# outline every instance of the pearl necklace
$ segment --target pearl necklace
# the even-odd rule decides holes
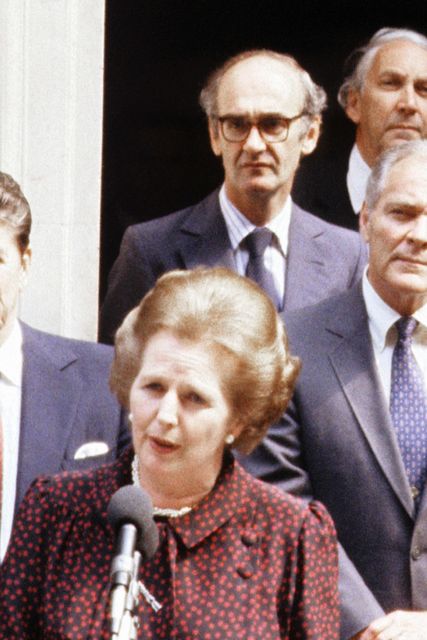
[[[160,516],[172,518],[177,518],[187,514],[192,511],[192,507],[186,506],[180,509],[164,508],[160,508],[153,506],[153,516]],[[135,455],[132,461],[131,465],[132,479],[135,486],[141,487],[139,476],[139,461],[137,456]]]

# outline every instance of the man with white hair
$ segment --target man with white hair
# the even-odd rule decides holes
[[[300,357],[303,364],[292,401],[282,422],[270,429],[266,438],[245,464],[252,473],[295,494],[323,502],[333,517],[341,546],[340,593],[342,600],[341,639],[380,640],[427,640],[427,141],[416,140],[386,150],[372,170],[360,219],[361,231],[369,246],[369,263],[361,281],[350,290],[288,317],[286,325],[292,353]]]
[[[345,159],[335,153],[322,158],[319,154],[313,162],[303,163],[293,193],[296,201],[302,206],[322,217],[351,228],[356,228],[358,224],[357,215],[361,210],[371,169],[382,151],[407,141],[427,138],[427,39],[424,35],[408,29],[382,28],[374,34],[367,44],[354,52],[351,57],[357,60],[352,72],[344,81],[338,93],[338,100],[348,117],[356,126],[355,139],[349,158]]]

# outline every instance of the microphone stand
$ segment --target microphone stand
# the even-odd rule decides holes
[[[121,585],[122,592],[121,597],[120,611],[117,616],[112,615],[116,620],[110,640],[137,640],[137,632],[139,625],[137,613],[136,611],[139,599],[140,589],[138,578],[141,559],[141,552],[135,551],[133,555],[133,566],[131,572],[131,578],[128,585]]]

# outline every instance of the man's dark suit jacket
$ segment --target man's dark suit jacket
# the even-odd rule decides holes
[[[309,156],[303,159],[297,173],[291,195],[297,204],[323,219],[347,228],[358,230],[359,218],[355,213],[352,207],[346,181],[347,177],[350,148],[347,154],[334,155],[330,153],[321,155]]]
[[[395,609],[427,609],[427,491],[425,491],[417,517],[414,517],[414,505],[378,371],[375,363],[366,310],[360,285],[287,319],[287,327],[292,352],[302,359],[302,369],[293,399],[283,422],[270,430],[267,438],[246,463],[246,468],[256,475],[298,495],[315,497],[326,505],[336,524],[339,541],[354,565],[344,567],[340,587],[343,602],[342,638],[347,638],[377,617],[372,596],[384,611],[389,612]]]
[[[109,389],[108,380],[113,351],[110,347],[51,335],[34,329],[23,323],[23,367],[20,434],[16,500],[17,508],[31,482],[40,474],[52,474],[65,470],[76,470],[99,466],[104,463],[114,460],[129,442],[130,438],[125,415]],[[89,442],[104,442],[108,447],[108,454],[82,459],[73,459],[79,447]]]
[[[131,226],[126,230],[122,243],[120,253],[111,271],[108,290],[101,312],[101,339],[109,341],[127,313],[134,307],[154,284],[159,276],[172,269],[188,269],[199,265],[210,266],[220,265],[236,270],[235,262],[224,219],[220,209],[217,190],[200,203],[162,218]],[[293,205],[289,233],[289,244],[286,273],[284,308],[286,312],[312,304],[336,292],[350,287],[358,280],[366,262],[366,247],[359,235],[329,224]]]

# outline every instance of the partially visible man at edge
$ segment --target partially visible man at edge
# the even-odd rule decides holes
[[[344,81],[338,93],[338,101],[348,117],[356,126],[354,143],[345,155],[339,153],[336,142],[331,144],[331,151],[317,154],[316,163],[310,158],[302,167],[297,178],[293,192],[296,202],[323,218],[350,228],[358,228],[358,216],[364,200],[367,182],[373,165],[384,150],[411,140],[427,138],[427,37],[410,29],[382,28],[373,35],[367,44],[353,52],[349,59],[353,62],[354,68]]]
[[[51,474],[64,470],[88,469],[113,460],[130,441],[126,417],[109,389],[108,380],[113,351],[110,347],[52,335],[35,329],[18,320],[19,295],[26,283],[31,260],[30,235],[32,221],[30,207],[18,184],[9,175],[0,172],[0,563],[6,551],[16,510],[31,482],[40,474]]]
[[[316,147],[321,125],[321,114],[326,104],[326,94],[291,56],[267,50],[245,51],[228,60],[209,77],[199,99],[207,115],[211,146],[214,154],[222,159],[225,177],[223,185],[200,203],[164,217],[129,227],[124,235],[119,255],[110,273],[108,289],[101,313],[101,338],[110,342],[116,329],[128,311],[136,305],[162,273],[177,268],[189,268],[199,265],[228,267],[257,281],[273,299],[278,309],[287,311],[305,306],[352,285],[359,278],[366,260],[366,247],[358,235],[326,223],[296,206],[292,201],[290,194],[301,157],[311,154]]]
[[[303,365],[293,398],[283,421],[270,429],[267,436],[245,465],[250,472],[294,494],[323,501],[333,517],[343,552],[340,563],[341,640],[427,640],[427,218],[427,141],[417,140],[388,149],[373,168],[361,214],[361,230],[369,246],[369,264],[363,278],[354,288],[288,317],[286,324],[292,352],[301,358]]]

